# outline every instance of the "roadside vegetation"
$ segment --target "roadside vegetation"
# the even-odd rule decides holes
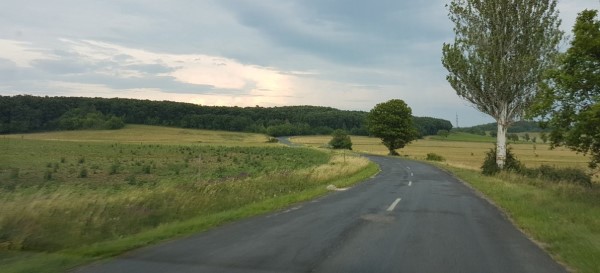
[[[377,171],[377,167],[364,158],[335,152],[306,148],[291,148],[267,142],[267,138],[262,135],[175,129],[143,126],[129,126],[125,129],[113,132],[112,138],[97,131],[62,132],[26,135],[12,135],[0,137],[0,205],[0,262],[3,272],[61,272],[74,265],[100,258],[115,255],[127,250],[177,236],[199,231],[229,221],[274,210],[325,193],[328,184],[344,187],[369,177]],[[220,140],[220,144],[213,142],[216,134]]]

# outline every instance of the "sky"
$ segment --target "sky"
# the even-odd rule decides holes
[[[452,25],[447,16],[446,0],[413,1],[409,0],[263,0],[259,1],[223,0],[163,0],[90,1],[86,0],[26,0],[14,1],[0,0],[0,95],[15,95],[113,97],[176,101],[208,105],[273,107],[291,105],[313,105],[334,107],[339,109],[369,111],[377,104],[392,99],[402,99],[411,107],[414,115],[448,119],[461,127],[493,122],[492,118],[479,112],[459,97],[446,81],[447,72],[441,64],[441,44],[453,41]],[[586,8],[600,9],[600,0],[559,0],[558,7],[564,32],[570,33],[578,12]]]

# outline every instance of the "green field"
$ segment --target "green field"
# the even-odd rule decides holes
[[[371,176],[377,171],[377,167],[364,158],[308,148],[291,148],[275,143],[268,143],[265,135],[178,129],[146,126],[128,126],[124,129],[115,131],[76,131],[4,136],[0,139],[0,262],[6,272],[61,272],[72,266],[166,239],[202,230],[224,222],[277,209],[326,193],[326,185],[346,186]]]
[[[435,153],[444,157],[445,161],[433,164],[448,170],[483,194],[506,212],[516,225],[537,242],[559,261],[563,263],[573,271],[582,272],[600,272],[600,234],[600,188],[598,176],[594,176],[595,186],[591,188],[565,183],[552,183],[539,179],[526,178],[516,174],[504,173],[496,177],[483,176],[479,170],[484,158],[484,153],[494,146],[493,138],[462,133],[452,134],[447,138],[433,137],[416,141],[398,151],[402,156],[417,160],[425,160],[427,153]],[[510,145],[519,160],[530,168],[543,164],[560,167],[570,167],[586,169],[588,158],[563,148],[549,150],[549,145],[519,142]],[[384,155],[388,152],[379,139],[366,137],[352,136],[353,147],[355,151]],[[327,136],[304,136],[291,138],[294,142],[316,147],[325,146],[331,137]]]

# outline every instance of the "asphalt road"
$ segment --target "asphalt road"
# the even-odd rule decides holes
[[[374,156],[370,158],[381,166],[382,171],[378,176],[345,191],[338,191],[316,200],[296,205],[285,210],[232,223],[204,233],[131,252],[116,259],[81,268],[75,272],[253,272],[503,272],[567,272],[507,221],[501,212],[445,172],[426,164],[401,159]]]

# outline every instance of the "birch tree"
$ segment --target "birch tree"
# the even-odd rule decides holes
[[[553,65],[562,33],[559,29],[560,22],[555,0],[452,0],[448,6],[450,19],[454,24],[455,39],[453,43],[443,45],[442,65],[449,71],[447,80],[459,96],[473,104],[478,110],[491,116],[497,121],[497,150],[496,161],[500,169],[504,167],[506,156],[506,134],[509,126],[523,117],[525,111],[532,104],[544,71]]]

